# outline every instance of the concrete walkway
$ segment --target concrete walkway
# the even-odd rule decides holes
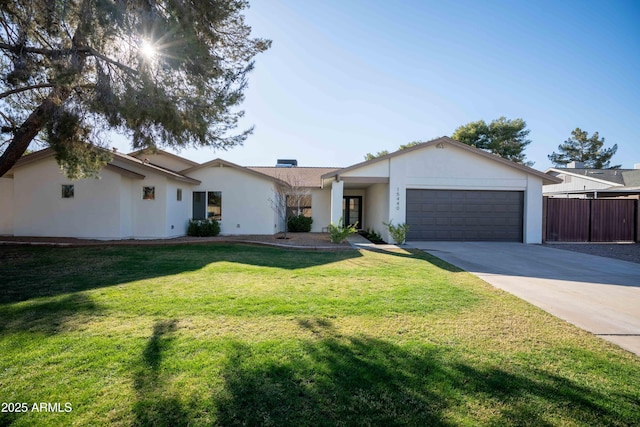
[[[410,246],[423,250],[475,275],[494,286],[513,294],[541,308],[546,311],[640,356],[640,264],[536,245],[496,242],[411,242]]]

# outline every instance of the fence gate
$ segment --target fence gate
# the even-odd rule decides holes
[[[636,205],[638,201],[629,199],[581,199],[559,198],[545,198],[546,217],[545,240],[551,242],[602,242],[635,241],[637,221]]]

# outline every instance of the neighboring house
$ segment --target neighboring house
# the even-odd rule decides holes
[[[583,198],[640,198],[640,163],[634,165],[635,169],[598,169],[584,168],[581,162],[572,162],[565,168],[549,168],[546,173],[562,180],[561,183],[545,185],[543,189],[544,196],[554,197]]]
[[[330,223],[343,222],[378,231],[389,241],[383,222],[408,223],[410,228],[407,240],[500,240],[540,243],[542,235],[542,185],[561,182],[557,178],[450,139],[444,137],[345,168],[283,167],[244,167],[219,159],[200,164],[160,150],[156,152],[140,151],[127,155],[114,152],[113,160],[100,172],[100,179],[67,180],[60,172],[50,148],[23,157],[6,176],[0,179],[0,234],[23,236],[61,236],[104,239],[149,238],[166,238],[184,235],[189,218],[213,218],[221,221],[221,234],[273,234],[282,230],[284,225],[272,207],[275,184],[282,180],[307,189],[309,196],[301,212],[314,218],[312,231],[324,231]]]

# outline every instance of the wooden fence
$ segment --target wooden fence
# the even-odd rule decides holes
[[[589,199],[549,198],[545,197],[543,205],[544,212],[543,241],[554,242],[619,242],[638,241],[638,200],[630,199]]]

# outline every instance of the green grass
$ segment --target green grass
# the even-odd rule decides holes
[[[320,425],[547,426],[640,425],[640,358],[553,317],[433,257],[419,252],[305,252],[237,245],[196,245],[153,247],[30,248],[0,247],[0,401],[10,402],[72,403],[71,413],[0,413],[0,425],[37,426],[91,425],[96,426]]]

